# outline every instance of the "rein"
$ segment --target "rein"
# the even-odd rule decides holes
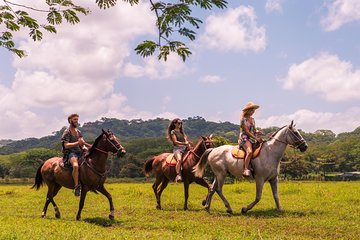
[[[109,154],[109,153],[103,150],[96,147],[94,149],[107,155]]]
[[[199,155],[195,153],[195,151],[190,149],[187,153],[183,159],[183,161],[184,163],[190,154],[191,153],[193,153],[197,159],[200,159],[200,156]],[[203,144],[205,149],[207,149],[206,146],[206,141],[202,141],[202,145]]]

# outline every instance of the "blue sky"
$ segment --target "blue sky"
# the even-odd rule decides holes
[[[0,106],[1,114],[0,139],[17,139],[46,136],[67,125],[66,116],[73,112],[79,112],[81,122],[95,121],[103,117],[115,117],[121,119],[143,119],[203,116],[206,120],[238,123],[241,109],[247,102],[252,101],[261,106],[254,115],[259,127],[281,126],[294,120],[298,127],[311,133],[319,129],[330,129],[336,133],[351,131],[360,126],[360,59],[360,33],[360,0],[309,1],[271,0],[263,1],[231,1],[226,10],[196,11],[203,22],[194,42],[188,42],[193,54],[184,64],[178,56],[171,56],[167,62],[158,62],[155,57],[144,59],[136,55],[133,50],[138,42],[147,39],[156,39],[153,15],[146,1],[136,7],[120,4],[110,10],[99,11],[94,4],[84,1],[78,1],[91,9],[93,14],[81,18],[81,23],[74,26],[63,24],[56,35],[46,34],[42,42],[34,42],[26,37],[26,31],[17,35],[18,46],[28,51],[28,57],[21,59],[0,48]]]

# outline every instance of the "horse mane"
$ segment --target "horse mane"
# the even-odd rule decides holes
[[[284,126],[280,128],[273,133],[271,135],[269,139],[273,138],[279,131],[288,126],[286,125],[284,125]]]
[[[96,139],[89,150],[88,154],[86,155],[88,156],[94,152],[96,147],[97,146],[99,142],[102,137],[103,133],[101,133]]]

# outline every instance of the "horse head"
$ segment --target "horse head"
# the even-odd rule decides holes
[[[290,145],[291,145],[295,148],[301,150],[299,151],[304,152],[307,150],[308,146],[305,140],[301,135],[299,131],[295,128],[295,125],[292,120],[291,123],[289,126],[288,125],[285,132],[286,136],[286,142]]]
[[[214,144],[211,138],[212,138],[212,134],[209,136],[201,136],[201,140],[203,145],[204,145],[205,149],[213,148],[214,146]]]
[[[103,128],[102,130],[103,134],[102,133],[103,139],[107,144],[105,144],[106,149],[103,150],[105,151],[115,153],[116,153],[117,157],[122,157],[126,154],[126,150],[125,149],[120,143],[116,137],[109,129],[106,132]]]

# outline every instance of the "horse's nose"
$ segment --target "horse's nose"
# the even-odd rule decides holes
[[[124,156],[126,153],[127,152],[123,149],[122,149],[117,152],[117,156],[120,157]]]
[[[305,152],[307,150],[308,146],[306,143],[302,145],[300,149],[301,152]]]

